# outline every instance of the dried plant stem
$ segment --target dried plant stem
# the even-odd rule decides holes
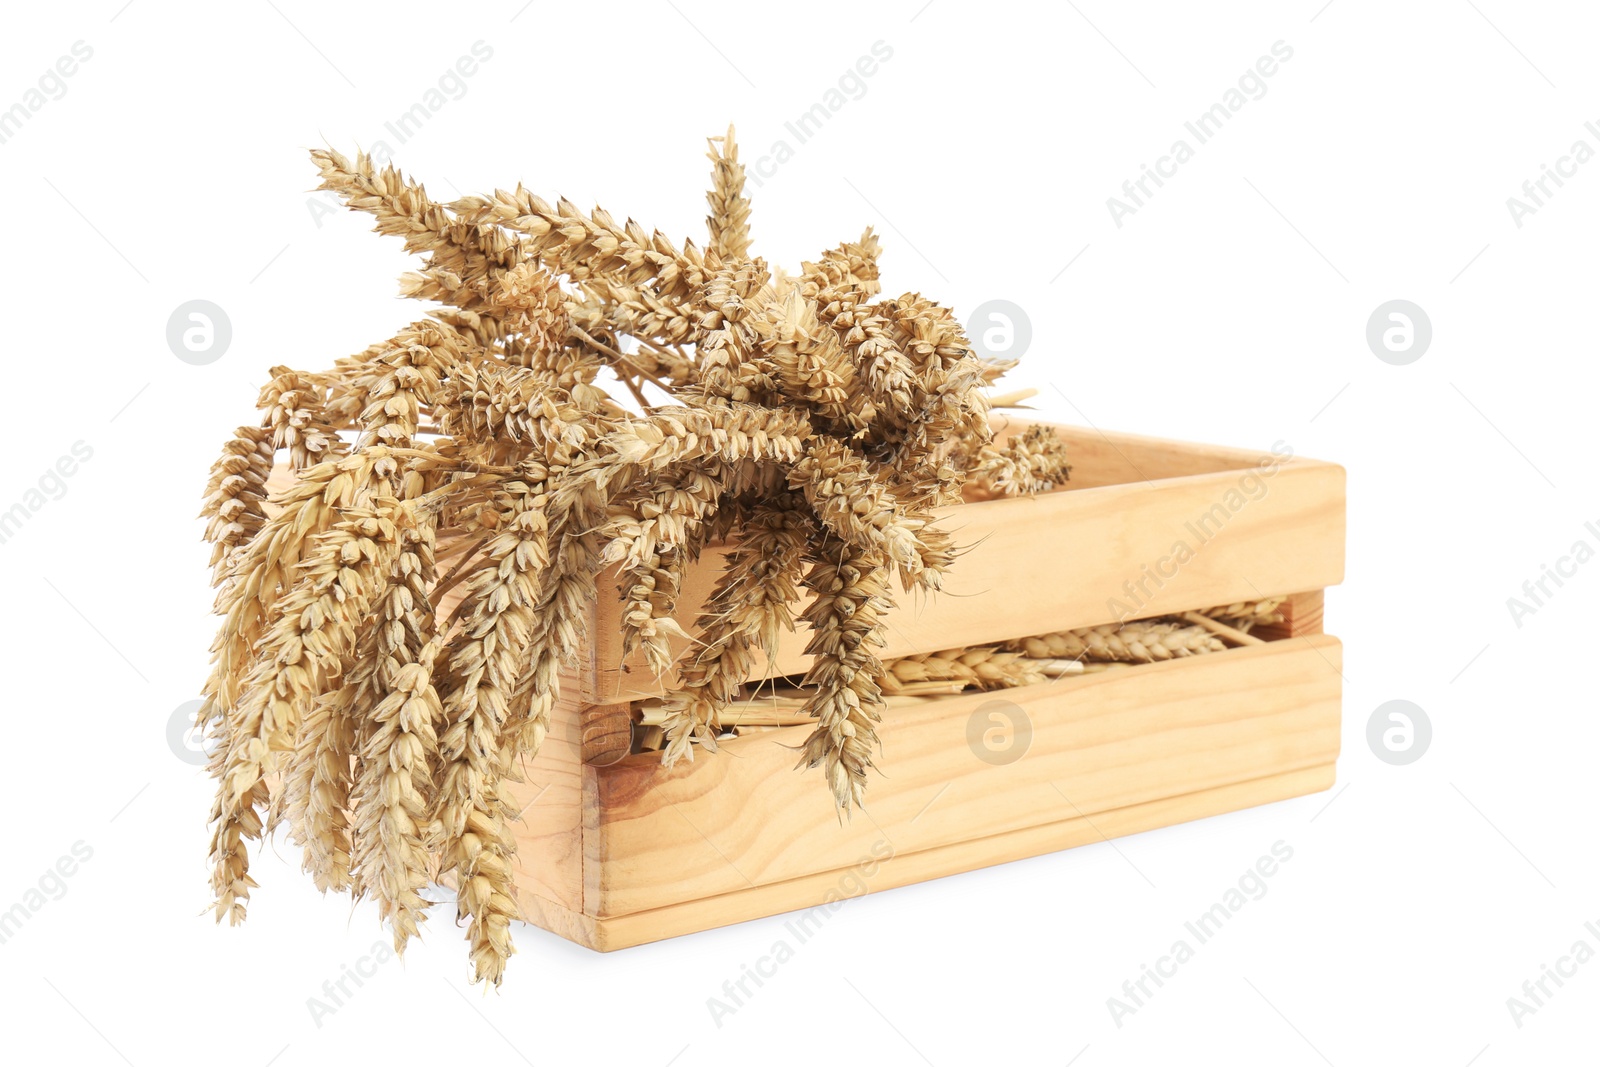
[[[571,332],[587,344],[608,355],[620,363],[631,373],[655,385],[669,394],[673,393],[672,388],[641,367],[628,356],[609,345],[596,339],[575,325],[571,327]]]
[[[1218,620],[1197,612],[1185,612],[1177,616],[1238,646],[1261,645],[1266,643],[1262,639],[1230,626]]]
[[[991,410],[996,409],[1018,407],[1025,401],[1040,394],[1037,388],[1024,388],[999,394],[992,394],[988,396],[988,404]]]
[[[485,536],[460,551],[460,558],[448,573],[439,579],[431,591],[431,596],[436,605],[442,601],[446,594],[462,580],[469,576],[473,567],[483,565],[482,551],[488,544],[490,537]]]

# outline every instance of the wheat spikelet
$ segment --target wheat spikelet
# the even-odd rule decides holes
[[[254,537],[234,554],[220,588],[215,609],[224,621],[212,646],[213,667],[202,691],[205,702],[200,717],[210,738],[226,746],[235,733],[230,719],[240,703],[243,681],[254,663],[267,624],[277,614],[280,593],[294,586],[301,560],[313,538],[330,529],[342,509],[370,502],[372,466],[388,461],[386,456],[375,454],[330,461],[304,471],[301,478],[280,500],[280,513],[266,522]]]
[[[823,525],[836,537],[867,553],[879,553],[898,566],[908,586],[913,580],[935,589],[941,567],[928,568],[930,554],[920,534],[927,524],[924,518],[908,516],[892,493],[874,479],[871,469],[855,452],[832,437],[818,437],[812,442],[804,459],[794,466],[790,479],[791,486],[802,491]]]
[[[453,216],[445,207],[429,199],[422,185],[409,182],[393,167],[377,168],[367,154],[358,152],[354,162],[333,150],[315,150],[310,154],[323,179],[319,188],[338,194],[351,210],[364,211],[376,217],[376,232],[404,237],[407,252],[428,254],[426,270],[406,276],[403,294],[418,299],[437,300],[470,309],[488,302],[488,295],[502,274],[526,260],[518,239],[500,228]]]
[[[883,440],[885,463],[897,483],[912,491],[911,499],[924,506],[938,506],[959,500],[970,471],[969,457],[979,453],[991,442],[987,399],[981,389],[988,380],[988,367],[977,357],[951,311],[911,293],[880,305],[887,317],[887,336],[913,372],[912,409],[905,426],[886,426]]]
[[[313,377],[285,367],[276,367],[272,369],[273,378],[261,391],[257,405],[263,412],[263,426],[269,428],[273,450],[287,450],[292,469],[299,470],[345,452],[345,445],[336,433],[341,427],[327,407],[328,388]]]
[[[349,813],[351,808],[352,762],[357,754],[357,734],[364,725],[356,714],[356,696],[365,694],[378,670],[375,626],[370,640],[358,644],[354,663],[346,675],[342,689],[315,700],[303,723],[293,759],[284,777],[282,800],[293,841],[302,848],[302,865],[320,892],[350,890],[352,845]]]
[[[747,403],[770,401],[775,395],[775,385],[756,361],[758,335],[755,322],[777,304],[764,260],[758,259],[727,264],[712,275],[700,292],[703,309],[704,334],[698,343],[693,394],[704,399],[715,398]]]
[[[892,319],[871,307],[860,310],[853,309],[842,339],[851,360],[860,369],[859,386],[870,391],[870,399],[884,424],[895,431],[904,432],[917,417],[919,399],[922,393],[917,370],[896,342]]]
[[[374,611],[357,636],[356,649],[335,690],[322,693],[311,705],[284,776],[280,801],[295,841],[303,848],[303,865],[320,890],[344,891],[352,886],[352,860],[380,874],[370,877],[357,870],[354,884],[378,894],[385,915],[398,894],[384,891],[395,883],[372,857],[372,834],[381,830],[393,849],[398,820],[382,818],[381,805],[410,799],[395,782],[373,781],[373,775],[393,775],[398,767],[414,766],[415,755],[406,747],[397,747],[393,759],[381,754],[359,760],[363,781],[355,782],[351,762],[377,743],[397,745],[400,733],[417,733],[432,755],[436,716],[426,724],[416,721],[420,705],[391,706],[401,668],[419,661],[433,624],[428,588],[432,580],[435,509],[428,508],[415,525],[401,529],[401,546],[384,585],[373,597]],[[420,700],[438,702],[426,685],[411,695]],[[416,479],[407,478],[406,490],[414,494],[422,488]],[[350,812],[357,812],[357,825],[352,828]],[[359,711],[371,707],[370,719]]]
[[[713,401],[700,408],[666,407],[616,428],[599,441],[600,457],[588,470],[595,470],[597,479],[607,487],[624,485],[624,477],[661,470],[669,466],[709,460],[732,465],[747,460],[767,460],[791,465],[799,460],[814,432],[809,414],[802,408],[766,408],[748,404]]]
[[[584,635],[586,608],[595,594],[594,575],[600,568],[602,545],[600,529],[607,504],[598,485],[582,477],[570,477],[573,466],[558,469],[566,473],[548,503],[551,551],[541,596],[535,607],[529,658],[516,684],[510,720],[502,734],[506,762],[517,756],[535,754],[548,732],[553,708],[560,695],[560,670],[563,664],[575,664]]]
[[[755,363],[763,375],[771,379],[779,393],[800,398],[813,407],[822,419],[853,433],[871,423],[871,411],[852,410],[850,402],[854,390],[855,368],[846,358],[836,333],[818,320],[815,306],[796,289],[751,322],[762,352]]]
[[[477,221],[495,221],[527,236],[522,247],[551,271],[584,283],[599,278],[612,285],[647,286],[661,301],[692,302],[696,291],[721,264],[715,253],[705,254],[689,241],[679,249],[658,232],[649,234],[632,221],[621,227],[601,208],[587,216],[563,198],[554,206],[522,188],[510,193],[499,189],[490,197],[467,197],[452,206],[458,215]]]
[[[869,226],[857,241],[844,243],[824,253],[817,262],[802,262],[802,273],[795,283],[801,296],[817,305],[819,318],[840,330],[849,330],[854,324],[854,316],[861,306],[880,292],[878,258],[882,247]]]
[[[690,637],[673,618],[686,564],[698,554],[704,539],[704,522],[715,510],[718,497],[732,479],[716,468],[688,468],[657,480],[628,495],[624,503],[612,505],[615,514],[602,531],[609,539],[601,555],[602,564],[622,562],[624,597],[622,620],[624,655],[642,646],[648,667],[659,676],[670,670],[672,657],[667,639]]]
[[[442,717],[441,703],[433,682],[433,669],[440,647],[431,641],[416,652],[414,661],[402,663],[392,656],[386,681],[389,693],[372,708],[373,734],[361,751],[363,771],[351,794],[357,813],[353,830],[352,872],[355,882],[379,900],[380,916],[391,924],[396,952],[402,952],[409,938],[416,935],[430,903],[420,894],[430,879],[429,851],[423,836],[430,818],[433,787],[429,764],[437,745],[436,725]]]
[[[411,443],[418,430],[422,408],[431,402],[439,387],[441,377],[453,369],[459,358],[459,337],[439,323],[423,321],[412,325],[396,337],[391,347],[373,360],[370,373],[361,384],[367,403],[361,414],[365,430],[362,445],[404,446]]]

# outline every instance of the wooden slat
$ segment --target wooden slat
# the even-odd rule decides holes
[[[1077,817],[942,847],[872,859],[857,865],[622,916],[603,918],[565,914],[552,915],[539,924],[589,948],[611,951],[784,912],[835,904],[840,900],[1006,862],[1137,833],[1326,790],[1335,783],[1335,765],[1328,763],[1100,813],[1091,818]],[[813,912],[790,921],[805,929],[826,920],[826,912]]]
[[[1280,465],[1269,478],[1238,468],[1048,494],[959,505],[945,512],[945,524],[969,550],[950,571],[944,589],[933,597],[898,595],[898,605],[887,617],[885,657],[933,651],[1115,621],[1124,610],[1135,618],[1321,588],[1342,581],[1345,523],[1343,467],[1297,458]],[[595,688],[585,696],[591,703],[608,704],[655,695],[673,680],[659,680],[638,661],[623,662],[620,646],[620,594],[614,574],[603,578],[594,634]],[[678,614],[690,631],[724,565],[725,551],[713,547],[688,571]],[[804,628],[783,640],[773,674],[804,671]],[[1189,465],[1236,457],[1205,454]],[[1138,450],[1142,470],[1155,449]]]
[[[594,783],[594,829],[584,842],[589,861],[584,911],[605,919],[852,867],[885,836],[898,856],[949,846],[1151,802],[1332,763],[1339,749],[1339,643],[1331,637],[1313,636],[997,693],[943,698],[892,712],[882,727],[884,776],[874,776],[867,795],[871,819],[858,815],[842,827],[818,775],[793,772],[794,750],[809,727],[779,729],[728,741],[721,752],[663,770],[657,756],[645,753],[590,772]],[[1032,724],[1032,743],[1024,758],[1001,767],[980,760],[967,745],[969,720],[995,701],[1023,708]]]

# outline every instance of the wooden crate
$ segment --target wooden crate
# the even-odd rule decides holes
[[[1265,644],[998,692],[942,697],[888,710],[882,728],[882,769],[868,784],[869,813],[841,823],[819,773],[792,769],[809,725],[755,731],[664,771],[658,753],[628,753],[630,702],[660,693],[663,683],[619,654],[619,591],[603,580],[583,663],[567,680],[553,730],[517,796],[521,902],[530,921],[593,949],[612,950],[1323,790],[1333,784],[1340,737],[1340,643],[1322,632],[1322,589],[1343,579],[1344,469],[1308,459],[1061,427],[1075,464],[1069,489],[1042,496],[966,503],[949,509],[944,525],[970,546],[936,598],[907,598],[888,616],[886,658],[1279,595],[1290,595],[1284,622],[1254,631]],[[688,629],[721,570],[722,553],[709,549],[685,581],[681,618]],[[771,668],[782,675],[804,670],[804,630],[783,643]],[[1007,730],[1020,759],[999,758],[975,740],[991,729]]]

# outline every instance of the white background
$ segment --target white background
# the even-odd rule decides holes
[[[1594,623],[1600,564],[1586,566],[1518,628],[1505,603],[1600,520],[1594,473],[1594,262],[1600,162],[1583,168],[1519,229],[1505,203],[1600,119],[1594,12],[1584,5],[1342,0],[1268,4],[812,3],[481,4],[107,1],[12,10],[0,42],[0,109],[15,103],[79,40],[94,54],[0,151],[5,238],[7,432],[0,511],[19,501],[77,440],[94,455],[0,552],[7,710],[0,911],[20,901],[78,840],[94,854],[0,951],[6,1057],[83,1063],[288,1065],[362,1056],[485,1061],[664,1063],[1497,1064],[1592,1062],[1600,961],[1586,965],[1518,1028],[1505,1002],[1600,922],[1595,826]],[[219,930],[204,914],[207,778],[168,749],[167,722],[203,680],[213,625],[197,508],[208,465],[275,363],[319,369],[416,317],[394,292],[407,258],[360,217],[313,212],[308,147],[370,145],[479,39],[494,55],[395,157],[441,199],[518,182],[684,236],[702,236],[705,138],[735,121],[752,164],[878,40],[894,54],[753,196],[757,253],[789,266],[872,225],[883,235],[888,292],[919,290],[961,311],[1001,298],[1027,310],[1034,335],[1017,383],[1040,385],[1048,416],[1113,429],[1267,449],[1276,440],[1349,468],[1348,582],[1329,594],[1328,629],[1346,640],[1345,733],[1336,792],[854,900],[720,1028],[706,1002],[783,936],[778,918],[601,956],[529,927],[498,995],[468,986],[465,947],[439,908],[424,940],[317,1025],[306,1002],[384,938],[372,906],[317,896],[283,841],[266,848],[248,924]],[[1106,1003],[1280,839],[1295,853],[1248,906],[1138,1013],[1115,1025]],[[1294,56],[1143,208],[1116,227],[1105,204],[1280,39]],[[1432,749],[1410,767],[1382,764],[1366,746],[1367,716],[1396,697],[1416,701],[1433,720]],[[1363,336],[1372,309],[1396,297],[1418,302],[1433,321],[1432,347],[1408,367],[1381,363]],[[169,313],[197,297],[226,309],[234,340],[211,366],[180,363],[164,341]]]

